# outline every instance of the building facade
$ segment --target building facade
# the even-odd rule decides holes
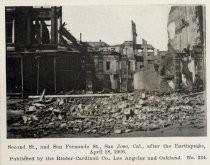
[[[94,61],[94,72],[96,80],[95,86],[99,85],[100,87],[106,89],[110,89],[111,91],[122,92],[138,90],[158,89],[160,85],[161,78],[160,73],[160,66],[162,62],[160,53],[156,52],[154,47],[146,42],[147,41],[143,39],[142,44],[133,44],[133,41],[126,41],[121,44],[116,45],[112,46],[102,46],[95,51],[90,52]],[[163,57],[166,53],[161,52]],[[94,44],[97,45],[103,45],[101,44]],[[95,50],[97,49],[89,49],[91,50]]]
[[[168,21],[168,49],[169,53],[166,58],[168,62],[166,66],[168,74],[174,75],[174,81],[178,89],[183,85],[187,87],[191,88],[195,80],[197,74],[204,82],[205,80],[205,22],[205,6],[196,6],[190,5],[192,6],[172,6],[169,14]]]

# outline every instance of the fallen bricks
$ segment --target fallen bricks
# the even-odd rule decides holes
[[[160,95],[152,93],[147,94],[136,92],[138,93],[115,95],[111,95],[107,97],[61,98],[59,98],[52,100],[48,103],[39,103],[28,100],[28,104],[20,105],[22,103],[18,103],[18,107],[23,108],[25,113],[21,116],[15,116],[9,115],[8,120],[8,125],[13,128],[10,130],[25,137],[40,137],[55,133],[78,134],[89,134],[105,136],[114,133],[118,134],[127,133],[134,131],[151,131],[172,125],[189,126],[197,128],[201,128],[206,126],[205,98],[203,94],[188,96],[178,93],[173,93],[166,95]],[[24,127],[24,130],[19,128]]]

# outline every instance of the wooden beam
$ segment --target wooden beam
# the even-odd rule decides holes
[[[40,60],[38,56],[37,59],[37,96],[39,93],[39,82],[40,74],[39,76],[40,68],[40,62],[39,64]]]
[[[23,92],[24,94],[24,84],[23,80],[24,82],[23,75],[23,56],[21,56],[21,95],[23,99],[23,94],[24,96]]]
[[[206,93],[207,92],[203,91],[201,92],[193,93],[181,96],[183,97],[181,98],[190,97],[197,96],[198,95],[202,95]]]
[[[74,98],[89,97],[107,97],[120,95],[124,95],[126,93],[115,93],[113,94],[86,94],[78,95],[80,94],[76,95],[45,95],[45,98]],[[40,98],[40,95],[36,95],[38,96],[30,96],[27,98],[34,99]]]
[[[57,18],[56,11],[56,7],[52,7],[51,10],[51,43],[56,44],[57,44],[57,29],[58,31],[57,26]]]
[[[15,19],[13,19],[12,24],[12,42],[14,45],[15,41]]]
[[[43,101],[44,96],[46,91],[46,89],[44,89],[40,97],[39,101]]]
[[[59,26],[57,30],[59,30],[61,28],[62,24],[62,12],[61,15],[59,18]],[[60,38],[62,36],[59,32],[59,38],[58,39],[59,41],[57,42],[61,43]]]
[[[56,93],[57,92],[57,88],[56,83],[57,85],[56,79],[56,75],[57,77],[56,72],[56,56],[54,56],[54,92]]]

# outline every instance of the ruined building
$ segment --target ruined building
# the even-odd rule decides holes
[[[95,85],[101,87],[110,89],[114,91],[120,91],[120,92],[149,89],[153,90],[159,89],[161,80],[160,71],[161,57],[165,56],[165,52],[162,52],[162,56],[152,45],[148,44],[146,40],[142,39],[142,44],[137,44],[136,40],[137,40],[136,26],[134,22],[131,22],[132,40],[130,41],[125,41],[121,44],[111,46],[101,41],[93,43],[92,41],[89,46],[92,48],[89,52],[92,56],[94,60],[95,74],[97,80]]]
[[[178,89],[184,86],[190,89],[196,81],[196,77],[199,77],[204,83],[205,81],[205,30],[205,6],[172,6],[169,14],[168,21],[168,50],[169,52],[166,57],[164,66],[165,68],[165,76],[169,76],[173,77],[173,80],[177,89]]]
[[[101,41],[97,42],[85,42],[79,41],[65,28],[65,24],[62,19],[62,7],[5,7],[6,21],[6,67],[7,95],[16,96],[40,95],[45,88],[47,94],[52,94],[71,93],[77,91],[88,93],[97,92],[124,92],[136,90],[151,89],[157,89],[159,86],[160,78],[159,74],[160,57],[153,46],[149,44],[143,39],[141,44],[137,44],[137,35],[135,22],[131,22],[132,39],[124,42],[120,44],[111,46]]]
[[[45,88],[48,94],[52,94],[66,91],[70,91],[74,89],[79,90],[92,90],[92,83],[88,77],[88,66],[84,64],[86,60],[84,57],[86,52],[84,44],[80,43],[77,43],[76,39],[65,29],[62,23],[62,7],[50,7],[46,8],[40,7],[5,7],[6,21],[6,68],[7,94],[10,95],[24,96],[22,95],[40,94]],[[70,46],[65,38],[65,37],[71,41]]]

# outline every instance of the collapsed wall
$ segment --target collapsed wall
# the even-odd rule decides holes
[[[135,57],[136,59],[136,67],[134,75],[134,89],[137,90],[159,90],[160,88],[161,80],[162,78],[159,72],[160,69],[162,64],[161,53],[155,49],[152,45],[148,44],[146,40],[143,39],[142,41],[142,45],[137,45],[136,50],[137,48],[137,52]],[[165,53],[164,51],[162,53],[165,57]]]
[[[195,82],[198,76],[204,83],[205,79],[205,69],[204,67],[205,59],[205,7],[204,6],[172,6],[169,14],[167,30],[168,30],[168,50],[169,54],[167,55],[164,62],[165,76],[174,76],[174,81],[176,88],[180,88],[180,86],[185,86],[191,88]]]

